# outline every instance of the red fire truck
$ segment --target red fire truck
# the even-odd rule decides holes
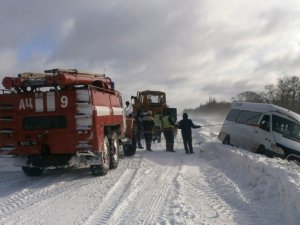
[[[114,82],[103,74],[83,73],[73,69],[68,70],[54,69],[47,70],[43,73],[22,73],[15,77],[5,77],[2,83],[5,88],[0,95],[0,154],[15,156],[24,173],[29,176],[42,175],[44,168],[77,165],[89,165],[93,175],[105,175],[109,169],[117,168],[119,160],[119,148],[123,147],[124,155],[129,156],[134,155],[136,150],[135,135],[135,121],[131,118],[126,118],[124,114],[121,95],[114,87]]]

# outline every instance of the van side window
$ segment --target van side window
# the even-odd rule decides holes
[[[297,141],[300,141],[300,124],[284,118],[280,117],[281,116],[272,115],[272,129],[275,133],[276,132],[283,134],[285,138],[286,137]]]
[[[264,115],[261,121],[259,126],[260,128],[269,132],[270,130],[270,116],[268,115]]]
[[[237,122],[249,125],[256,125],[258,124],[258,120],[259,120],[262,114],[263,113],[256,112],[246,111],[242,110],[237,119]]]
[[[235,122],[237,117],[238,117],[238,116],[240,112],[240,110],[235,109],[231,109],[227,116],[225,120]]]

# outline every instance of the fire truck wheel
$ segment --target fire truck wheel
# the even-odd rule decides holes
[[[43,171],[43,168],[35,167],[31,167],[23,166],[22,169],[24,174],[26,174],[28,176],[37,176],[42,175]]]
[[[123,151],[125,156],[131,156],[135,155],[136,151],[136,138],[135,135],[132,139],[132,144],[124,144],[123,147]]]
[[[119,138],[117,133],[114,133],[110,141],[110,163],[109,167],[110,169],[114,169],[117,168],[119,161],[119,151],[120,147],[119,142]]]
[[[103,152],[100,153],[98,157],[101,162],[101,165],[91,165],[90,168],[92,175],[97,176],[101,176],[106,175],[109,169],[110,157],[109,158],[110,153],[109,148],[109,141],[107,137],[105,135],[104,141],[104,145]]]

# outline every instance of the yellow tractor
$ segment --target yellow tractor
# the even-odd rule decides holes
[[[163,115],[165,112],[169,112],[171,116],[175,123],[177,120],[177,109],[168,107],[166,100],[166,94],[165,92],[149,90],[144,90],[146,91],[139,91],[136,96],[131,96],[132,101],[133,113],[135,115],[138,111],[143,112],[151,111],[153,117],[157,114]]]
[[[146,91],[139,91],[136,96],[131,96],[132,110],[133,108],[133,114],[135,117],[138,115],[143,115],[143,113],[150,111],[152,112],[152,117],[153,117],[155,121],[156,116],[160,117],[167,113],[171,116],[174,122],[178,121],[177,120],[177,109],[168,107],[166,99],[166,94],[165,92],[149,90],[144,90]],[[156,125],[154,132],[153,138],[154,142],[156,139],[159,143],[160,141],[161,131],[161,127],[160,127]],[[140,118],[135,118],[138,120]]]

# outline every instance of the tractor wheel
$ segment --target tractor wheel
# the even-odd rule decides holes
[[[119,161],[119,148],[120,150],[119,139],[117,133],[114,133],[110,141],[110,162],[109,169],[113,169],[117,168]]]
[[[124,144],[123,147],[123,151],[125,156],[131,156],[135,155],[136,151],[136,139],[135,135],[132,139],[132,143],[130,144]]]
[[[110,159],[110,150],[109,141],[107,137],[105,135],[104,142],[104,146],[103,150],[99,155],[99,159],[101,164],[99,165],[91,165],[90,168],[92,175],[97,176],[101,176],[106,175],[109,169]]]
[[[36,167],[32,167],[24,166],[22,168],[23,173],[27,175],[28,176],[39,176],[43,174],[43,168]]]

